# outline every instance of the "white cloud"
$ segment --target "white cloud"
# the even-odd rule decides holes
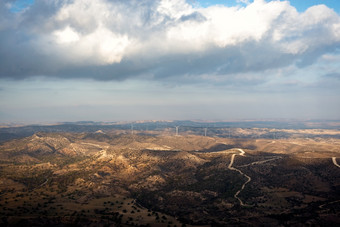
[[[16,16],[6,10],[4,3],[0,3],[3,23],[0,22],[0,46],[2,50],[0,57],[7,60],[0,63],[0,77],[24,77],[38,75],[70,77],[90,77],[96,79],[121,79],[137,76],[143,76],[147,78],[160,78],[174,76],[180,78],[193,75],[208,75],[212,77],[217,75],[232,76],[241,73],[257,72],[298,64],[302,66],[310,64],[322,55],[330,53],[340,46],[340,17],[332,10],[323,5],[311,7],[303,13],[299,13],[287,2],[258,0],[251,3],[244,1],[247,5],[240,7],[213,6],[206,8],[193,7],[184,0],[162,0],[158,1],[148,0],[115,1],[103,0],[94,1],[90,0],[56,1],[38,1],[31,7]],[[11,61],[22,67],[19,71]]]
[[[79,34],[73,30],[73,29],[68,26],[65,29],[56,31],[55,30],[54,35],[55,35],[57,39],[56,42],[60,44],[67,43],[73,43],[77,41],[79,41]]]
[[[246,4],[250,4],[250,1],[248,0],[237,0],[237,2]]]

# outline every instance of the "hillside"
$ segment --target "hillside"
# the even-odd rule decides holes
[[[307,132],[316,136],[307,138],[294,135],[305,132],[291,130],[289,138],[274,139],[230,138],[202,136],[188,133],[178,136],[151,131],[147,133],[133,134],[102,131],[88,133],[44,132],[20,139],[11,140],[0,145],[0,191],[0,221],[2,226],[63,225],[69,224],[101,226],[109,225],[118,226],[127,226],[138,225],[142,226],[223,225],[298,225],[302,223],[309,225],[339,225],[340,177],[340,140],[337,138],[317,136],[316,130]],[[254,129],[248,129],[238,133],[246,133]],[[323,131],[328,135],[337,131]]]

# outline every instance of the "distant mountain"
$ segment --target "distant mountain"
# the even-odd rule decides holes
[[[129,130],[132,126],[134,130],[139,132],[148,131],[158,131],[168,129],[173,129],[177,126],[180,127],[179,131],[200,134],[204,128],[209,128],[210,133],[214,133],[217,137],[222,133],[220,129],[249,128],[287,129],[340,129],[340,121],[317,121],[312,121],[240,121],[218,122],[187,121],[156,121],[122,122],[96,122],[90,121],[68,122],[52,125],[32,125],[13,127],[4,127],[0,128],[0,142],[6,141],[12,139],[30,136],[37,132],[95,132],[99,130],[103,131],[122,130]]]

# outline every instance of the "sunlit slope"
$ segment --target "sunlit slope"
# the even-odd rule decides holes
[[[201,224],[261,224],[292,224],[307,221],[314,224],[325,223],[339,223],[337,209],[340,198],[340,168],[333,162],[340,158],[339,140],[332,138],[305,139],[301,138],[275,139],[235,139],[189,135],[172,136],[163,135],[114,134],[100,132],[96,133],[38,133],[29,137],[0,144],[1,177],[0,181],[1,197],[0,204],[1,220],[14,224],[29,220],[31,224],[39,223],[39,217],[45,221],[56,224],[93,223],[110,223],[162,225]],[[55,218],[66,214],[70,218],[60,220]],[[155,212],[162,214],[167,219],[157,218]],[[130,207],[138,205],[140,212]],[[116,204],[116,199],[120,205],[108,206],[112,203]],[[123,199],[130,201],[128,205]]]

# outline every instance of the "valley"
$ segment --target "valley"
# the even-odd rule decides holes
[[[338,163],[340,156],[340,139],[336,136],[340,133],[334,129],[324,130],[325,135],[320,131],[309,129],[308,136],[303,136],[299,130],[292,130],[284,137],[278,137],[282,131],[276,130],[276,138],[260,138],[257,134],[244,138],[235,136],[237,132],[247,133],[257,131],[253,129],[240,129],[234,128],[234,137],[229,137],[230,129],[225,130],[227,136],[202,136],[192,130],[183,132],[177,136],[172,130],[164,131],[150,130],[146,131],[114,130],[104,130],[93,132],[37,132],[30,136],[6,141],[0,144],[0,225],[5,226],[44,226],[48,225],[107,226],[192,226],[299,225],[340,225],[339,213],[340,202],[340,169]],[[262,132],[274,129],[256,129]]]

